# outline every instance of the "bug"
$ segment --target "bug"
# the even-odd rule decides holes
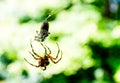
[[[39,41],[43,42],[48,35],[50,34],[49,29],[49,24],[47,20],[45,20],[42,25],[40,31],[36,31],[37,35],[36,37],[35,35],[35,40],[38,41]]]
[[[52,63],[53,62],[55,64],[59,62],[62,58],[62,52],[60,49],[58,43],[57,45],[58,49],[57,54],[55,58],[51,56],[51,52],[50,48],[41,42],[40,43],[43,48],[44,48],[45,52],[44,53],[44,57],[42,57],[34,51],[32,44],[32,42],[30,42],[30,47],[31,45],[32,52],[29,52],[33,57],[35,60],[38,60],[38,65],[35,65],[27,61],[28,60],[24,58],[26,62],[35,67],[42,67],[42,70],[46,70],[46,66],[48,66],[50,62],[49,61],[50,59]],[[61,51],[61,55],[59,59],[58,58],[60,51]],[[58,59],[58,60],[57,61],[57,59]]]

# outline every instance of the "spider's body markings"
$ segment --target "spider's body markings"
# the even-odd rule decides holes
[[[49,59],[54,63],[56,64],[57,63],[62,59],[62,50],[61,52],[61,56],[56,62],[55,60],[57,59],[60,52],[60,49],[57,43],[58,50],[57,54],[55,58],[51,56],[51,50],[48,48],[50,47],[48,47],[44,44],[40,42],[40,43],[44,49],[45,50],[44,57],[42,57],[35,52],[33,48],[32,43],[30,43],[30,44],[32,51],[33,52],[28,52],[35,58],[33,59],[38,60],[38,65],[35,65],[29,62],[25,59],[26,62],[35,67],[45,67],[41,70],[46,70],[46,66],[50,65],[49,64]],[[49,52],[50,53],[47,52],[48,50]]]
[[[36,31],[37,35],[36,37],[35,35],[35,40],[40,42],[41,41],[42,43],[49,34],[50,34],[49,29],[49,24],[47,20],[45,20],[42,25],[40,31]]]

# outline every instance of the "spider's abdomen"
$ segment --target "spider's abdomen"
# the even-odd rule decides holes
[[[39,63],[41,64],[41,68],[42,67],[49,65],[49,61],[46,57],[45,59],[42,59]]]
[[[46,61],[46,66],[49,65],[49,60],[47,63]]]
[[[41,67],[43,67],[49,65],[49,61],[47,62],[41,63]]]

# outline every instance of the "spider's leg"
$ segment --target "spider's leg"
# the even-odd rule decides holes
[[[42,57],[38,55],[34,50],[32,45],[32,41],[30,41],[30,44],[33,54],[37,56],[38,57]]]
[[[40,65],[35,65],[29,62],[24,58],[26,62],[35,67],[40,67]]]
[[[58,43],[56,43],[58,48],[57,56],[53,59],[57,59],[59,54],[60,50]],[[61,58],[62,56],[62,50],[61,52]]]
[[[60,49],[58,43],[56,43],[58,48],[58,50],[57,54],[55,58],[53,57],[52,57],[55,61],[57,59],[60,52]],[[49,57],[51,53],[51,52],[49,48],[46,46],[50,52]],[[61,51],[61,53],[62,53],[62,52]]]
[[[56,60],[58,61],[53,61],[56,59],[54,58],[53,57],[49,55],[50,60],[54,63],[56,64],[57,63],[62,59],[62,54],[63,54],[61,50],[61,55],[60,59]]]
[[[44,56],[45,55],[47,54],[47,50],[43,44],[43,43],[40,42],[40,43],[43,47],[45,50]]]
[[[59,60],[55,62],[58,63],[62,58],[63,52],[61,50],[61,55],[60,59],[57,59]]]
[[[34,59],[38,60],[42,57],[37,58],[33,55],[35,54],[33,54],[29,51],[30,54],[32,55]]]
[[[46,45],[44,46],[48,49],[49,53],[48,53],[50,56],[51,52],[50,48]]]

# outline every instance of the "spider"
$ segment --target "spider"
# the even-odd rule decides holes
[[[49,28],[49,24],[47,20],[45,20],[42,25],[40,31],[36,31],[37,35],[36,37],[35,35],[35,40],[43,42],[45,39],[50,33],[48,32]]]
[[[30,47],[31,45],[32,52],[29,52],[33,57],[35,60],[38,60],[38,65],[35,65],[29,62],[24,58],[26,62],[35,67],[43,67],[42,70],[46,70],[46,66],[50,65],[49,64],[49,60],[50,60],[55,64],[59,62],[62,58],[62,50],[61,52],[61,56],[56,62],[56,58],[57,59],[60,52],[60,49],[58,44],[57,43],[58,50],[57,54],[55,58],[51,56],[51,51],[49,47],[48,47],[44,44],[40,42],[40,43],[44,49],[45,50],[44,57],[42,57],[34,51],[31,41],[30,43]],[[50,53],[47,52],[48,50],[49,52]]]

